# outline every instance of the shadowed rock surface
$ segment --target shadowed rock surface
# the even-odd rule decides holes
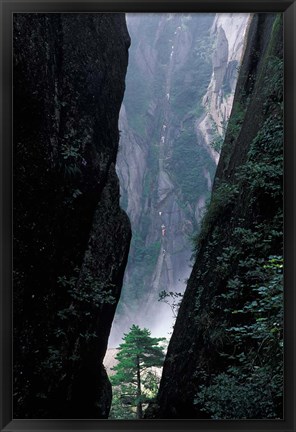
[[[14,418],[107,418],[111,402],[111,387],[102,363],[115,310],[120,294],[131,234],[129,220],[119,206],[119,186],[115,168],[119,137],[118,118],[125,87],[125,78],[130,40],[126,26],[124,14],[30,14],[14,14],[14,300]]]
[[[254,16],[250,25],[246,50],[240,71],[231,115],[216,174],[210,206],[204,220],[198,242],[196,260],[182,301],[165,361],[157,400],[146,412],[146,418],[237,418],[282,418],[282,346],[279,341],[282,328],[282,314],[268,328],[259,323],[267,322],[277,300],[282,306],[282,296],[278,294],[270,299],[272,292],[280,286],[280,276],[270,276],[269,257],[282,256],[282,218],[283,130],[282,107],[283,78],[282,59],[282,29],[281,18],[272,14],[259,14]],[[258,304],[265,304],[261,298],[269,299],[271,305],[264,316]],[[239,400],[241,388],[245,399]],[[216,409],[222,405],[222,414]],[[234,413],[229,413],[230,407],[234,407]],[[226,391],[230,382],[230,394]],[[241,340],[235,335],[242,335]]]

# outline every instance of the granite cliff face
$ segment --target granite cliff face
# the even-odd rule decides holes
[[[119,185],[115,167],[119,139],[118,118],[125,87],[125,78],[130,40],[123,14],[14,14],[14,250],[14,418],[106,418],[110,409],[111,387],[102,363],[115,310],[120,294],[131,234],[129,220],[119,205]]]
[[[224,13],[216,15],[211,29],[211,33],[215,38],[215,44],[212,56],[212,61],[213,71],[211,81],[205,94],[202,103],[205,109],[205,114],[196,121],[196,131],[198,135],[202,137],[216,163],[218,163],[222,142],[225,136],[226,128],[232,107],[234,94],[242,55],[245,44],[245,35],[247,31],[250,20],[250,14],[232,14]]]
[[[252,19],[234,98],[233,106],[215,178],[211,202],[203,221],[198,241],[195,262],[179,311],[165,361],[157,400],[146,412],[146,418],[167,418],[258,419],[283,417],[283,343],[282,338],[283,322],[282,265],[283,243],[283,197],[282,192],[283,166],[283,65],[281,16],[273,14],[257,14]],[[226,70],[223,60],[225,53],[221,48],[221,57],[217,63]],[[219,31],[221,45],[226,44],[224,34]]]
[[[157,302],[161,290],[184,292],[185,282],[190,272],[191,236],[198,231],[206,202],[209,197],[220,149],[216,152],[211,145],[214,136],[220,137],[221,130],[216,128],[222,118],[226,125],[231,108],[237,75],[235,66],[239,66],[248,14],[241,14],[236,26],[230,14],[206,14],[202,16],[197,14],[128,14],[127,21],[132,40],[127,78],[127,87],[120,115],[121,144],[117,160],[117,171],[120,179],[122,203],[130,218],[133,230],[133,239],[124,284],[124,288],[112,332],[110,346],[118,345],[123,334],[134,322],[150,328],[161,336],[171,329],[172,317],[167,305]]]

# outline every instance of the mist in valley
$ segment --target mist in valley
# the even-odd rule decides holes
[[[125,94],[119,118],[120,143],[116,169],[120,180],[121,196],[121,206],[130,217],[133,234],[121,297],[112,327],[108,347],[113,348],[120,344],[123,336],[135,324],[149,329],[153,336],[170,338],[177,310],[176,304],[172,311],[173,293],[183,294],[192,268],[191,258],[194,248],[194,239],[198,233],[205,206],[209,199],[220,150],[219,144],[223,140],[225,129],[231,110],[239,63],[242,55],[243,39],[248,19],[248,14],[139,14],[127,14],[127,24],[131,39]],[[159,301],[162,292],[172,293],[165,298],[167,302]]]

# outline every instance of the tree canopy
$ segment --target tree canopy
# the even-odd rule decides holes
[[[147,328],[141,329],[138,325],[133,325],[129,333],[124,335],[123,342],[119,347],[119,350],[116,356],[118,363],[113,369],[116,373],[111,378],[112,385],[114,386],[113,415],[121,416],[119,412],[123,405],[131,407],[129,419],[134,417],[139,418],[143,418],[143,403],[147,403],[156,393],[160,374],[157,374],[156,368],[161,368],[164,360],[164,348],[159,344],[166,339],[150,337],[151,333]],[[136,407],[136,412],[132,409]]]

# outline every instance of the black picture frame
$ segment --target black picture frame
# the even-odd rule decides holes
[[[0,400],[0,421],[1,431],[86,431],[91,430],[108,431],[141,430],[157,432],[167,430],[181,431],[185,430],[204,431],[239,431],[266,432],[273,431],[292,432],[296,430],[295,366],[296,362],[295,313],[295,296],[294,287],[296,279],[294,266],[296,237],[295,228],[296,205],[295,194],[295,181],[296,153],[294,149],[295,138],[295,112],[296,94],[295,90],[296,14],[295,0],[250,0],[246,1],[234,0],[187,0],[183,2],[167,0],[116,0],[100,1],[96,0],[84,2],[80,0],[48,1],[37,0],[33,2],[0,0],[1,38],[1,140],[0,152],[1,164],[1,226],[0,230],[1,258],[0,270],[1,280],[0,302],[1,310],[1,343],[0,376],[1,393]],[[284,229],[285,241],[285,383],[284,420],[138,420],[127,421],[123,420],[13,420],[12,415],[12,204],[12,39],[12,15],[16,12],[107,12],[282,12],[284,16],[284,57],[285,79],[285,132],[284,199],[285,221]]]

